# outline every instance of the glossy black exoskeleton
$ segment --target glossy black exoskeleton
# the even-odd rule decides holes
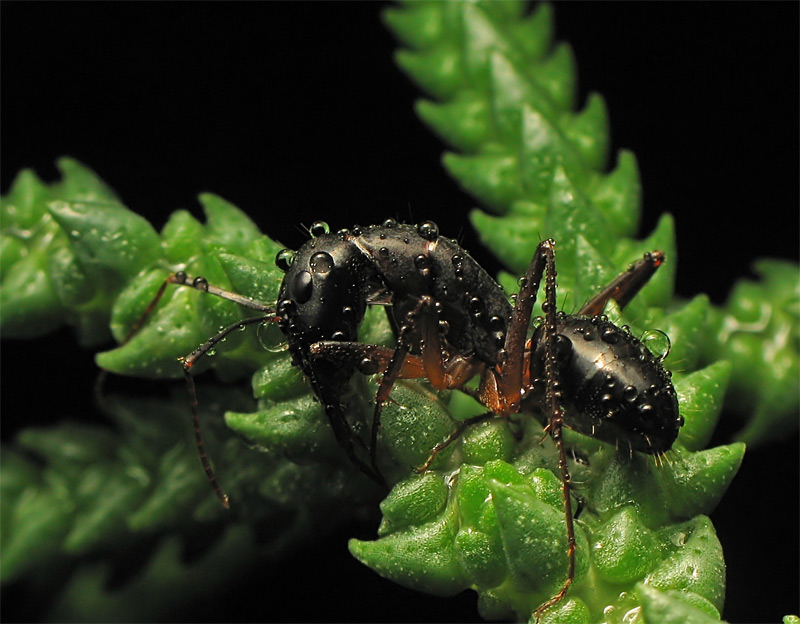
[[[511,310],[502,288],[455,242],[438,235],[438,228],[429,221],[413,227],[388,220],[381,224],[333,233],[318,233],[294,254],[283,252],[281,264],[286,271],[276,308],[295,363],[304,371],[316,394],[323,403],[341,445],[360,468],[380,481],[374,455],[380,408],[385,403],[396,377],[425,376],[438,388],[460,386],[495,361],[510,320]],[[341,392],[356,369],[366,372],[385,372],[377,400],[369,465],[357,455],[341,403]],[[356,343],[358,329],[369,304],[384,305],[398,341],[395,350]],[[401,371],[409,356],[417,358],[416,372]],[[323,232],[323,226],[316,224],[310,229]]]
[[[564,424],[571,429],[615,445],[625,444],[630,450],[661,455],[672,447],[682,422],[678,412],[677,398],[668,373],[661,364],[661,358],[653,356],[640,340],[601,316],[558,315],[556,353],[561,391],[561,404],[565,411]],[[533,333],[531,361],[532,379],[529,400],[537,396],[536,390],[544,387],[545,330],[542,326]]]
[[[382,224],[331,233],[322,221],[310,227],[311,239],[295,252],[282,250],[276,264],[286,272],[275,307],[214,287],[201,278],[191,279],[180,273],[169,277],[130,335],[135,333],[155,306],[169,282],[212,293],[263,313],[259,317],[242,320],[219,332],[182,361],[190,393],[193,420],[202,462],[219,498],[227,505],[227,498],[217,484],[203,447],[194,384],[189,372],[195,362],[235,329],[264,321],[278,323],[287,338],[289,351],[323,406],[339,443],[352,462],[377,482],[384,482],[375,460],[381,411],[397,378],[425,378],[435,389],[462,389],[470,379],[480,376],[477,398],[487,407],[487,413],[463,420],[448,438],[437,445],[421,470],[426,470],[438,452],[458,438],[467,427],[492,417],[509,417],[522,411],[538,414],[557,445],[562,480],[568,540],[568,575],[560,591],[536,610],[536,617],[564,597],[575,575],[575,541],[569,473],[562,435],[564,426],[630,450],[659,455],[670,449],[682,424],[675,391],[660,361],[638,339],[601,316],[606,303],[612,299],[623,308],[647,282],[665,258],[659,251],[646,254],[571,316],[556,311],[555,241],[546,240],[539,243],[512,307],[504,291],[456,241],[439,236],[436,224],[403,225],[390,218]],[[356,371],[366,374],[383,373],[376,397],[369,445],[355,434],[347,418],[344,390]],[[358,331],[368,305],[384,306],[396,339],[394,347],[358,343]],[[539,286],[545,276],[544,318],[529,338],[529,328]]]

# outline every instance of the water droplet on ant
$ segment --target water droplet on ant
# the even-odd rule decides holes
[[[185,284],[188,278],[188,277],[187,273],[183,271],[178,271],[174,276],[174,281],[178,284]]]
[[[603,341],[609,344],[615,344],[619,342],[620,337],[618,333],[610,328],[608,328],[603,331],[601,337]]]
[[[420,236],[424,239],[429,241],[433,241],[437,239],[439,235],[439,231],[438,227],[434,222],[430,221],[426,221],[417,225],[417,231]]]
[[[485,309],[485,305],[482,299],[478,297],[471,297],[468,302],[469,309],[472,314],[477,316],[483,313]]]
[[[506,323],[504,319],[499,316],[495,315],[489,318],[489,326],[493,331],[498,332],[502,332],[506,327]]]
[[[311,236],[316,237],[324,235],[329,233],[330,231],[329,225],[323,221],[316,221],[310,226],[309,231]]]
[[[296,306],[295,302],[290,299],[284,299],[278,303],[277,308],[277,312],[282,316],[286,316],[291,314],[296,311]]]
[[[385,228],[389,229],[397,227],[398,223],[396,219],[392,218],[386,218],[382,224]]]
[[[414,259],[414,263],[417,269],[420,274],[427,277],[431,274],[431,260],[427,255],[423,254],[418,254]]]
[[[283,273],[287,272],[292,265],[295,259],[296,254],[293,250],[287,249],[283,249],[277,253],[275,260],[276,265]]]
[[[315,274],[326,274],[330,272],[334,266],[334,262],[333,258],[328,252],[320,251],[311,256],[309,262],[309,266]]]

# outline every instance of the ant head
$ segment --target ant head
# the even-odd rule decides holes
[[[367,263],[362,253],[345,234],[322,234],[308,241],[296,252],[285,250],[279,253],[276,261],[285,273],[278,300],[277,310],[282,320],[281,324],[290,341],[290,347],[307,347],[316,342],[328,340],[354,341],[366,307],[366,296],[364,288]]]

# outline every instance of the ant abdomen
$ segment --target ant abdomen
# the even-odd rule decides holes
[[[637,337],[601,317],[563,315],[559,317],[556,350],[562,406],[565,410],[564,425],[574,430],[620,447],[652,454],[661,454],[672,447],[683,421],[679,414],[677,398],[673,385],[659,358],[653,355]],[[543,371],[537,370],[543,364],[544,338],[542,328],[538,328],[533,338],[532,376],[543,376]]]

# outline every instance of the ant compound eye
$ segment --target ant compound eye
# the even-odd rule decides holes
[[[433,241],[437,239],[439,235],[439,231],[438,227],[434,222],[430,221],[426,221],[417,225],[417,230],[418,234],[424,239],[429,241]]]
[[[295,259],[296,254],[294,251],[287,249],[283,249],[277,253],[275,261],[277,267],[283,272],[287,272],[292,265]]]
[[[316,221],[310,226],[309,230],[311,237],[316,237],[324,235],[329,233],[330,231],[329,225],[323,221]]]
[[[295,276],[292,285],[292,293],[296,302],[301,303],[307,302],[311,297],[313,286],[312,274],[307,271],[302,271]]]

